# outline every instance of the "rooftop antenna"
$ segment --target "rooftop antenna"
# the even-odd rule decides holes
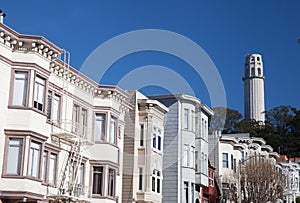
[[[0,23],[4,24],[3,23],[4,17],[7,15],[3,12],[2,11],[1,9],[0,11]]]

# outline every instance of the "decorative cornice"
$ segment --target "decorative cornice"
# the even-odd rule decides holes
[[[96,98],[104,98],[102,99],[108,98],[112,99],[121,104],[120,107],[119,111],[126,111],[129,109],[129,105],[127,101],[128,95],[125,91],[116,86],[110,86],[100,85],[69,65],[64,63],[60,60],[55,60],[50,63],[50,72],[61,78],[74,85]]]
[[[51,60],[58,57],[57,56],[62,52],[62,49],[58,47],[54,44],[49,41],[45,38],[41,36],[26,35],[20,34],[15,31],[7,26],[1,23],[0,24],[0,43],[2,43],[8,47],[12,49],[12,51],[16,51],[31,52],[40,54],[42,56]]]

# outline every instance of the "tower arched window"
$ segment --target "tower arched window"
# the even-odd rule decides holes
[[[251,76],[255,76],[255,68],[251,68]]]
[[[258,68],[258,76],[261,76],[261,68]]]
[[[260,57],[257,57],[257,61],[260,61]]]

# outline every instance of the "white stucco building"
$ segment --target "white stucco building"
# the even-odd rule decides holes
[[[208,186],[208,126],[209,118],[213,115],[213,111],[205,105],[201,104],[200,100],[192,96],[183,94],[177,95],[170,95],[152,96],[151,98],[159,101],[169,108],[169,112],[167,114],[165,125],[164,142],[163,147],[164,151],[163,156],[163,178],[162,191],[163,197],[162,199],[164,203],[172,202],[185,203],[201,202],[202,186]]]
[[[273,152],[273,148],[269,145],[267,145],[265,140],[261,138],[251,137],[248,133],[234,134],[223,134],[219,131],[215,131],[211,136],[210,134],[208,139],[209,143],[209,158],[211,163],[216,169],[216,177],[222,191],[222,198],[225,203],[228,198],[229,200],[228,193],[229,195],[230,184],[237,184],[238,172],[238,166],[239,162],[247,161],[247,159],[251,159],[251,157],[261,156],[268,159],[273,161],[275,166],[276,158],[280,156],[277,152]]]
[[[300,187],[299,189],[300,183],[300,178],[299,180],[300,174],[300,163],[298,162],[293,162],[289,160],[285,157],[286,158],[284,161],[282,160],[278,162],[277,161],[277,166],[281,169],[286,176],[287,176],[286,185],[287,186],[285,191],[283,191],[283,200],[287,203],[295,203],[298,196],[300,196]]]
[[[58,57],[61,53],[68,62],[68,54],[44,37],[20,34],[0,22],[0,111],[1,115],[0,130],[0,199],[3,203],[14,202],[40,202],[79,201],[100,203],[105,202],[121,202],[122,196],[122,161],[125,112],[128,110],[127,93],[117,87],[99,85],[62,61]]]
[[[246,57],[245,63],[243,80],[244,82],[244,104],[245,118],[252,119],[263,122],[265,121],[265,115],[264,86],[264,76],[262,56],[259,54],[248,54]]]

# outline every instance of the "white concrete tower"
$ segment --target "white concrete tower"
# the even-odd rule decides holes
[[[263,67],[262,56],[259,54],[249,54],[246,56],[244,74],[243,78],[244,84],[244,111],[245,118],[256,119],[254,120],[264,122],[265,120],[265,115],[264,110],[265,112],[264,91],[264,82]]]

